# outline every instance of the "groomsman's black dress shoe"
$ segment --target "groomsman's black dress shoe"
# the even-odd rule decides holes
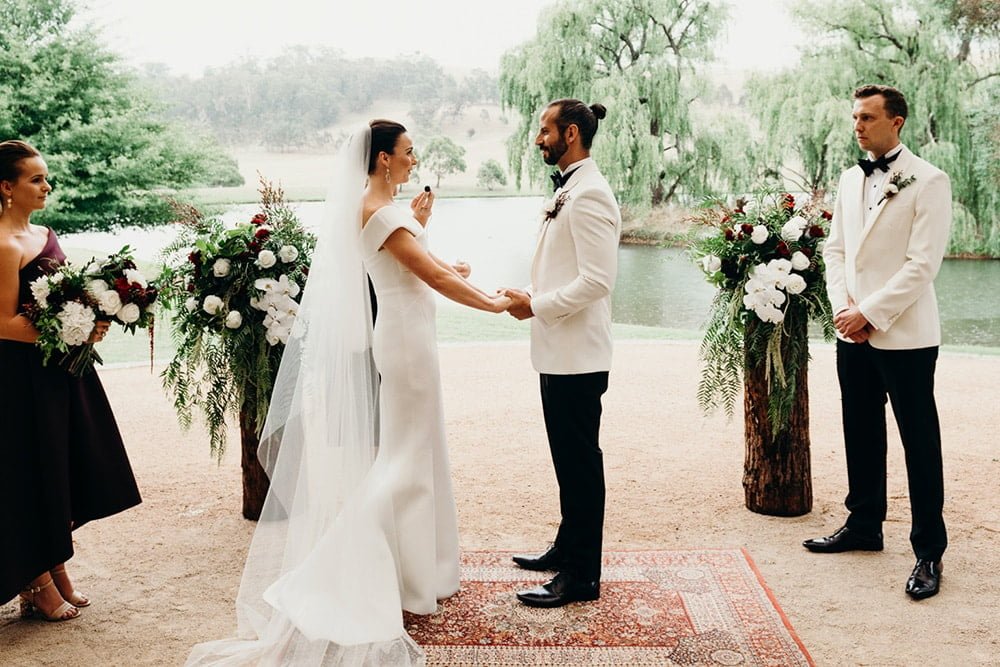
[[[597,600],[600,596],[600,581],[584,581],[568,573],[559,573],[551,581],[535,588],[517,593],[517,599],[528,606],[545,608],[560,607],[573,602]]]
[[[804,547],[813,552],[824,553],[837,553],[849,551],[883,551],[883,536],[880,532],[873,535],[866,535],[850,529],[844,526],[828,537],[823,537],[806,540],[802,543]]]
[[[557,547],[553,546],[547,551],[539,556],[517,555],[513,556],[512,560],[521,568],[534,571],[559,571],[565,564],[565,559],[562,553]]]
[[[917,559],[916,564],[906,584],[905,590],[908,595],[917,600],[933,596],[939,592],[942,568],[941,562],[922,559]]]

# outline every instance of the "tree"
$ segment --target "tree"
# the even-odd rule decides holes
[[[734,188],[749,184],[754,175],[734,167],[729,160],[709,160],[722,141],[735,139],[733,133],[747,134],[742,127],[731,123],[723,136],[704,137],[713,122],[697,116],[691,104],[706,91],[705,77],[699,76],[698,67],[711,59],[711,46],[725,17],[721,3],[713,0],[575,0],[550,6],[541,16],[535,39],[503,55],[500,80],[502,106],[517,111],[521,122],[508,144],[509,165],[519,188],[525,173],[531,181],[539,182],[544,167],[530,141],[540,111],[547,102],[564,96],[605,103],[609,110],[593,149],[620,201],[631,204],[666,203],[681,196],[699,198],[717,187]]]
[[[424,150],[421,160],[425,167],[429,169],[436,177],[436,188],[440,186],[441,176],[463,172],[467,169],[464,159],[465,149],[447,137],[438,136],[431,139]]]
[[[495,159],[487,159],[480,167],[477,174],[477,183],[479,187],[484,187],[491,191],[497,186],[506,186],[508,181],[505,173],[501,165]]]
[[[816,43],[797,68],[774,76],[754,78],[749,87],[752,108],[767,136],[761,158],[773,168],[784,167],[807,189],[819,192],[833,185],[840,171],[860,155],[850,130],[851,91],[862,83],[886,83],[900,88],[908,98],[910,110],[901,138],[915,152],[950,174],[956,211],[950,251],[1000,255],[1000,114],[995,103],[1000,96],[1000,36],[998,4],[984,0],[855,0],[833,4],[811,0],[800,3],[795,11],[800,21],[817,35]],[[808,93],[791,92],[808,80]]]
[[[124,72],[116,56],[101,46],[94,30],[72,26],[76,5],[70,0],[4,0],[0,8],[0,138],[17,137],[33,143],[46,157],[56,186],[49,208],[39,214],[39,220],[62,232],[109,228],[118,224],[153,225],[170,219],[170,209],[158,190],[182,188],[212,178],[239,179],[233,162],[229,171],[214,142],[166,123],[132,76]]]

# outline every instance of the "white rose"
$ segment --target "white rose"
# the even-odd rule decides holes
[[[800,271],[808,269],[810,265],[810,260],[806,255],[799,251],[795,251],[791,258],[792,269]]]
[[[213,265],[213,273],[215,277],[225,277],[230,273],[231,263],[229,259],[223,258],[218,258]]]
[[[185,303],[185,306],[188,313],[193,313],[198,307],[198,303],[196,297],[189,297]]]
[[[209,295],[204,300],[202,307],[204,311],[210,315],[214,315],[219,312],[223,305],[222,299],[214,295]]]
[[[770,305],[763,305],[754,309],[755,314],[764,322],[779,323],[783,320],[784,314],[780,309]]]
[[[100,272],[102,267],[101,263],[96,261],[92,261],[85,269],[85,274],[95,274]]]
[[[895,184],[890,182],[885,185],[883,189],[883,193],[890,196],[895,194],[899,192],[898,188]]]
[[[41,276],[30,283],[30,290],[36,302],[41,308],[48,308],[47,298],[51,292],[47,276]]]
[[[798,294],[804,291],[807,285],[805,280],[800,274],[791,274],[785,279],[784,289],[790,294]]]
[[[711,274],[718,272],[721,268],[721,259],[714,255],[708,255],[702,258],[702,263],[703,269],[706,273]]]
[[[232,329],[236,329],[240,327],[242,323],[242,316],[239,311],[233,310],[228,313],[225,319],[225,327]]]
[[[278,252],[278,256],[283,263],[289,263],[295,261],[299,255],[299,251],[296,247],[289,245],[283,245]]]
[[[762,225],[758,225],[753,227],[753,231],[751,237],[752,242],[759,245],[764,243],[769,238],[769,232],[766,226]]]
[[[796,241],[801,237],[803,232],[808,225],[808,222],[800,216],[794,216],[786,222],[781,231],[781,235],[782,239],[788,242],[792,242]]]
[[[94,327],[95,315],[92,309],[76,301],[70,301],[65,304],[62,309],[56,316],[61,325],[60,337],[69,346],[81,345],[87,342]]]
[[[261,268],[269,268],[275,265],[277,261],[275,254],[269,250],[263,250],[258,254],[257,263]]]
[[[148,285],[146,280],[142,273],[134,269],[125,269],[124,272],[125,277],[129,284],[138,283],[142,288],[146,288]]]
[[[139,320],[141,313],[139,306],[133,303],[123,305],[117,315],[117,317],[126,324],[130,324]]]
[[[114,290],[106,290],[98,296],[98,305],[101,311],[107,315],[112,316],[117,315],[122,308],[122,303],[118,292]]]
[[[86,290],[93,298],[98,299],[105,292],[109,290],[109,285],[103,280],[99,279],[95,279],[88,282]]]

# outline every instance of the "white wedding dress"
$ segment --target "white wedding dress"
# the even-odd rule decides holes
[[[188,658],[187,665],[403,666],[423,664],[423,653],[403,628],[402,609],[420,614],[434,613],[440,600],[459,590],[457,523],[446,448],[435,327],[434,292],[380,247],[392,232],[404,227],[426,248],[426,232],[416,220],[395,205],[379,209],[360,232],[360,201],[370,139],[363,128],[342,152],[337,191],[328,198],[327,224],[317,246],[296,324],[282,359],[261,441],[261,459],[272,483],[253,537],[237,600],[238,638],[197,644]],[[366,272],[370,275],[378,298],[377,321],[372,331]]]

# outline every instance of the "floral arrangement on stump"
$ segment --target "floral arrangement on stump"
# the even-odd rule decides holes
[[[242,441],[243,513],[247,519],[258,519],[269,483],[257,459],[257,449],[279,363],[297,312],[316,238],[302,227],[293,210],[284,202],[283,192],[262,179],[260,209],[248,222],[229,228],[216,218],[207,217],[192,207],[178,205],[180,232],[177,239],[163,251],[164,268],[159,279],[165,300],[172,310],[172,334],[178,350],[162,374],[164,387],[171,391],[181,425],[190,428],[193,409],[199,407],[208,428],[211,452],[220,460],[225,451],[227,415],[238,414]]]
[[[731,207],[717,201],[708,203],[695,219],[700,225],[689,247],[689,254],[701,267],[708,281],[718,287],[701,346],[702,375],[698,390],[699,404],[707,411],[721,406],[731,416],[741,377],[743,381],[746,455],[743,480],[746,504],[749,510],[770,515],[797,516],[812,510],[807,382],[809,321],[819,324],[827,341],[834,337],[831,309],[827,296],[821,248],[829,229],[830,213],[813,201],[797,209],[794,197],[788,193],[762,192]]]

